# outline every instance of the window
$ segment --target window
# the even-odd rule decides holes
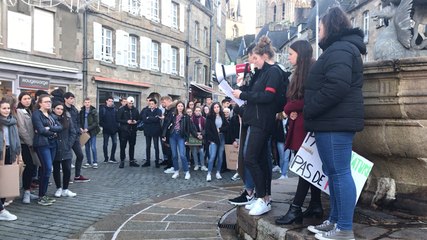
[[[195,24],[195,30],[194,28],[195,34],[195,42],[198,46],[199,42],[199,31],[200,27],[199,22],[196,21]]]
[[[129,38],[129,60],[128,60],[130,68],[131,67],[136,67],[138,66],[137,59],[137,49],[138,37],[134,36],[131,35]]]
[[[239,31],[237,25],[234,25],[232,29],[232,34],[233,38],[235,38],[239,36]]]
[[[203,75],[204,81],[203,81],[205,85],[209,86],[210,82],[209,79],[209,75],[208,66],[204,65],[203,68]]]
[[[204,47],[207,48],[209,44],[209,35],[208,37],[209,32],[207,27],[204,27],[203,34],[203,39],[204,37],[203,41]]]
[[[366,43],[368,43],[369,37],[369,11],[365,11],[363,14],[363,25],[364,41]]]
[[[376,28],[380,28],[384,26],[385,26],[384,18],[379,18],[376,25]],[[378,12],[381,12],[383,8],[381,2],[378,7]]]
[[[198,66],[196,63],[194,66],[193,80],[194,82],[198,82],[198,74],[199,72],[198,69],[199,71]]]
[[[217,62],[221,61],[219,60],[219,56],[220,48],[219,50],[220,46],[220,42],[218,40],[216,43],[216,62]]]
[[[172,46],[171,59],[171,74],[176,75],[178,75],[178,71],[179,65],[178,66],[179,60],[179,50],[177,48],[173,47]]]
[[[114,8],[116,3],[115,4],[115,0],[101,0],[101,3],[107,5],[109,7]]]
[[[171,27],[175,29],[178,29],[179,23],[179,5],[177,3],[173,2],[172,1],[171,12],[171,20],[172,22]]]
[[[282,6],[282,18],[280,19],[284,20],[285,18],[285,11],[286,7],[285,9],[285,3],[283,3]]]
[[[159,0],[151,0],[151,20],[156,22],[160,22],[159,13]]]
[[[35,8],[34,11],[34,50],[37,51],[49,53],[54,53],[54,14],[51,12],[42,10]]]
[[[7,30],[7,45],[9,48],[16,49],[24,51],[31,51],[31,41],[32,37],[31,24],[31,16],[11,11],[7,11],[7,25],[8,23]],[[19,31],[16,30],[19,29]]]
[[[113,62],[112,51],[112,30],[108,29],[109,28],[102,27],[102,57],[101,57],[103,61]]]
[[[351,25],[354,29],[356,26],[356,22],[354,17],[350,19]]]
[[[151,69],[157,71],[159,71],[159,43],[153,41],[151,44]]]
[[[274,5],[273,10],[273,22],[276,22],[277,16],[277,7],[278,6]]]
[[[217,26],[220,27],[221,27],[222,15],[221,7],[221,3],[222,2],[218,1],[217,6]]]
[[[140,13],[141,5],[141,1],[137,0],[127,0],[128,2],[128,12],[134,15],[139,15]]]

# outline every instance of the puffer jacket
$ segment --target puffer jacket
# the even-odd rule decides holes
[[[363,81],[363,65],[361,54],[366,54],[366,47],[363,41],[363,32],[359,29],[352,29],[343,31],[339,34],[329,37],[327,41],[319,44],[324,51],[317,61],[313,65],[310,71],[307,79],[304,83],[305,94],[304,95],[304,126],[307,131],[336,132],[339,131],[359,131],[363,130],[364,124],[364,108],[362,91]]]
[[[57,150],[56,152],[54,161],[61,161],[65,160],[72,159],[73,156],[72,151],[72,146],[76,140],[77,134],[70,116],[66,116],[70,114],[65,112],[63,112],[65,113],[61,116],[58,116],[54,115],[54,116],[63,127],[62,131],[58,133],[58,137],[57,139],[58,143]]]

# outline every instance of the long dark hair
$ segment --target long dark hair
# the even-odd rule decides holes
[[[62,125],[65,128],[63,129],[68,129],[70,125],[70,120],[68,116],[67,115],[67,111],[65,107],[65,104],[59,101],[55,101],[52,105],[52,109],[54,109],[58,106],[62,106],[63,107],[63,111],[62,115],[57,115],[56,114],[53,110],[53,113],[57,116],[58,116],[58,120]]]
[[[34,106],[34,102],[32,100],[31,94],[28,92],[21,92],[18,97],[18,103],[17,108],[20,109],[24,109],[28,111],[30,114],[32,111]],[[21,101],[24,96],[29,96],[31,98],[31,102],[29,107],[28,108],[24,106],[21,102]]]
[[[216,114],[214,110],[214,106],[217,105],[218,105],[220,110],[219,109],[219,114],[222,119],[226,118],[225,117],[221,104],[219,102],[215,102],[211,105],[209,113],[207,117],[215,119],[216,118]]]
[[[321,38],[321,44],[329,41],[329,37],[330,38],[338,34],[347,30],[352,29],[352,27],[351,23],[349,19],[343,10],[339,7],[331,7],[324,16],[322,16],[320,20],[323,25],[324,29],[324,36],[322,40]]]
[[[308,75],[310,68],[314,61],[313,57],[313,50],[309,42],[305,40],[300,40],[291,44],[290,48],[297,53],[297,62],[295,68],[287,93],[287,97],[292,100],[300,99],[304,98],[304,89],[303,84]]]
[[[182,114],[185,115],[186,115],[185,106],[184,102],[182,101],[177,101],[175,105],[175,112],[174,110],[175,115],[178,115],[178,104],[182,104],[183,105],[183,109]]]

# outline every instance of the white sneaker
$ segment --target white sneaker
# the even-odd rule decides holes
[[[194,167],[194,171],[198,171],[199,170],[199,166],[197,165]]]
[[[288,179],[288,176],[286,175],[282,175],[276,180],[281,180]]]
[[[77,194],[73,192],[68,189],[66,189],[62,191],[62,196],[65,197],[75,197]]]
[[[190,172],[188,170],[185,174],[185,179],[188,180],[191,178]]]
[[[71,164],[71,169],[74,169],[75,167],[75,165],[73,164]]]
[[[82,165],[82,168],[86,168],[85,169],[91,166],[90,165],[89,163],[86,163]]]
[[[99,168],[98,167],[98,164],[96,163],[95,163],[91,166],[95,169]]]
[[[62,188],[58,188],[55,193],[54,196],[58,198],[60,198],[61,197],[63,193]]]
[[[31,196],[31,192],[29,191],[24,191],[24,193],[22,201],[24,204],[30,204]]]
[[[179,171],[175,171],[173,175],[172,176],[173,179],[176,179],[179,175]]]
[[[272,172],[280,172],[281,170],[279,166],[277,165],[273,167]]]
[[[13,221],[17,219],[17,216],[12,214],[8,211],[5,209],[3,209],[0,213],[0,221]]]
[[[206,179],[207,182],[210,182],[212,178],[211,179],[211,175],[212,174],[208,173]]]
[[[236,181],[240,179],[240,177],[238,173],[235,173],[231,178],[232,181]]]
[[[216,175],[216,179],[220,180],[221,178],[222,180],[222,177],[219,171],[218,173],[217,171]]]
[[[207,167],[203,165],[201,168],[202,171],[208,171],[208,168]]]
[[[249,215],[256,216],[258,216],[266,213],[270,211],[271,210],[271,206],[270,202],[265,202],[262,198],[258,198],[251,210],[249,211]]]
[[[167,169],[163,172],[167,174],[175,173],[174,167],[172,167]]]
[[[253,208],[256,202],[256,200],[254,200],[250,203],[245,205],[245,209],[250,210]]]

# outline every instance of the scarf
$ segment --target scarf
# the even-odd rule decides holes
[[[17,157],[21,152],[20,138],[19,137],[17,126],[17,119],[10,115],[6,118],[2,116],[0,116],[0,125],[8,127],[9,133],[9,139],[10,143],[9,148],[10,152],[11,162],[15,162]],[[0,139],[0,157],[2,158],[3,155],[4,143],[3,129],[0,129],[2,133]]]

